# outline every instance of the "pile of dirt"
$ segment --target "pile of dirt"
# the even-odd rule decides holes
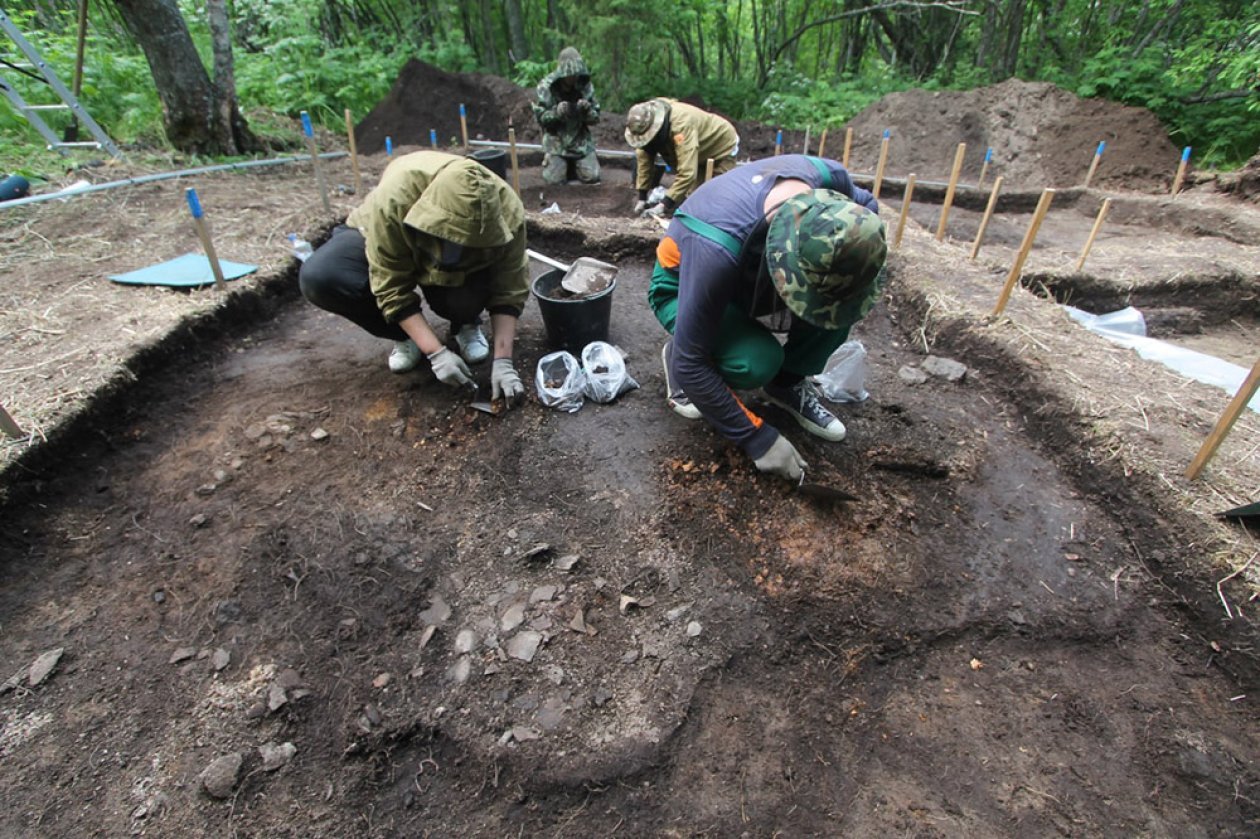
[[[1217,190],[1234,196],[1242,200],[1260,204],[1260,153],[1250,159],[1245,165],[1235,172],[1219,178],[1213,178]]]
[[[988,177],[1004,175],[1011,186],[1064,187],[1082,184],[1101,140],[1107,144],[1091,186],[1149,192],[1168,191],[1180,157],[1161,122],[1151,111],[1099,99],[1083,99],[1052,84],[1012,80],[964,92],[912,90],[887,96],[858,115],[850,125],[855,130],[851,163],[856,172],[875,169],[884,130],[891,130],[887,175],[904,175],[914,171],[921,177],[943,177],[949,174],[958,142],[967,144],[963,178],[979,176],[986,147],[994,150]]]

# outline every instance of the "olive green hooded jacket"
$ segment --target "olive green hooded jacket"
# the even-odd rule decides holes
[[[347,225],[359,230],[365,237],[371,289],[387,322],[393,323],[421,310],[417,286],[461,286],[467,275],[491,271],[491,295],[487,305],[489,313],[519,315],[528,296],[529,276],[526,252],[525,215],[521,201],[504,181],[470,159],[434,151],[422,151],[398,157],[386,167],[379,184],[347,218]],[[463,247],[447,249],[446,263],[443,259],[444,241]]]
[[[536,89],[537,100],[530,105],[543,131],[543,150],[546,154],[575,159],[583,158],[595,150],[595,142],[590,130],[600,119],[600,107],[591,83],[589,70],[578,51],[570,46],[560,52],[556,69],[541,80]],[[562,102],[569,102],[568,114],[557,114],[557,106]],[[578,110],[574,104],[581,100],[587,101],[590,107],[583,112]]]

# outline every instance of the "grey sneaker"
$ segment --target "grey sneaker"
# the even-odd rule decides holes
[[[690,401],[682,390],[673,385],[670,373],[670,354],[672,347],[672,339],[665,341],[662,350],[662,361],[667,391],[667,404],[679,415],[690,420],[696,420],[701,418],[701,414],[698,408]]]
[[[792,387],[777,386],[772,383],[764,386],[763,391],[768,400],[791,413],[800,425],[812,434],[829,441],[842,441],[847,433],[845,427],[831,411],[822,404],[815,386],[808,379],[804,379]]]
[[[479,363],[487,359],[490,353],[490,348],[486,337],[478,324],[469,324],[460,328],[455,336],[455,341],[464,360],[471,364]]]
[[[390,370],[395,373],[403,373],[411,371],[419,364],[422,354],[416,344],[410,338],[402,341],[395,341],[388,359],[388,365]]]

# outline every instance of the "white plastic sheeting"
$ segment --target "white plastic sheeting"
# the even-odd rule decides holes
[[[1237,393],[1249,373],[1248,369],[1209,355],[1184,348],[1146,336],[1145,321],[1140,311],[1132,307],[1101,315],[1095,315],[1070,306],[1064,306],[1069,315],[1088,329],[1112,342],[1135,350],[1141,357],[1161,363],[1180,374],[1194,380],[1223,389],[1232,397]],[[1260,414],[1260,394],[1249,402],[1248,408]]]

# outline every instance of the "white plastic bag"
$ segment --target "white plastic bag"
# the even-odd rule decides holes
[[[861,402],[870,397],[864,386],[867,372],[866,358],[867,354],[864,346],[859,340],[850,340],[838,347],[829,358],[824,371],[814,378],[826,399],[836,402]]]
[[[585,378],[585,394],[595,402],[608,403],[627,391],[639,388],[639,384],[628,374],[621,352],[615,347],[603,341],[597,341],[587,344],[582,353],[582,366]]]
[[[543,405],[571,413],[580,410],[584,400],[585,375],[578,359],[568,352],[560,351],[543,356],[539,361],[536,370],[536,389],[539,400]]]

